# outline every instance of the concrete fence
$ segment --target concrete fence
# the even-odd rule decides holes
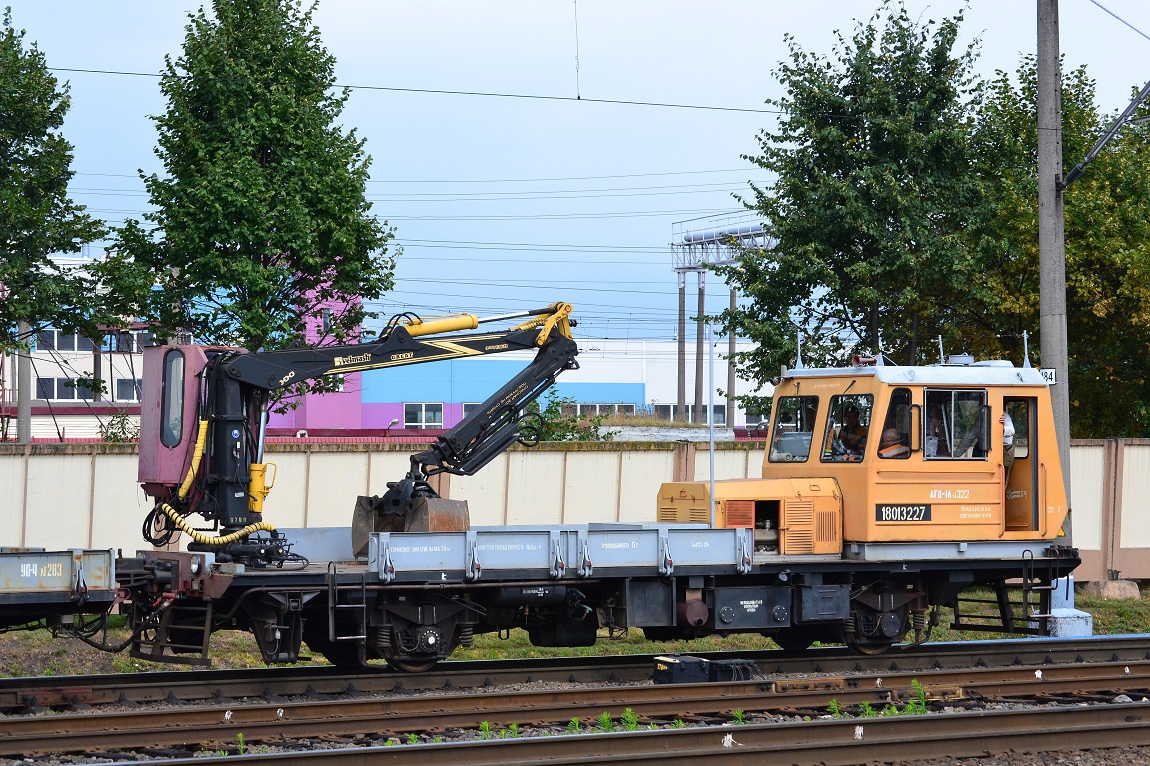
[[[446,477],[438,490],[445,496],[468,501],[473,525],[532,525],[654,521],[658,487],[665,481],[708,480],[710,463],[706,443],[609,442],[605,443],[545,444],[530,450],[515,448],[497,458],[474,477]],[[140,527],[151,505],[136,483],[136,445],[40,443],[26,446],[0,443],[0,546],[117,548],[129,553],[143,546]],[[1085,562],[1076,577],[1082,582],[1120,575],[1128,579],[1150,579],[1150,440],[1074,441],[1071,456],[1073,536]],[[383,494],[387,483],[405,475],[412,444],[325,443],[269,444],[267,460],[277,465],[274,486],[265,509],[265,519],[279,527],[347,526],[357,495]],[[764,446],[762,442],[735,442],[715,445],[715,479],[760,477]]]

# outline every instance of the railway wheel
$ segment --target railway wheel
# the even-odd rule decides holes
[[[439,657],[421,657],[414,655],[405,655],[401,657],[391,657],[386,660],[388,666],[402,672],[411,673],[420,673],[429,671],[437,665],[439,661]]]
[[[888,642],[866,643],[852,642],[848,644],[849,648],[854,652],[861,655],[870,656],[876,656],[885,653],[895,643],[893,640]]]

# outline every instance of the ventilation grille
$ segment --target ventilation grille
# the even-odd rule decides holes
[[[797,555],[814,553],[816,535],[815,526],[816,516],[812,501],[796,500],[786,502],[785,509],[783,553],[789,555]]]
[[[724,502],[725,512],[726,527],[731,528],[752,528],[754,525],[754,500],[727,500]]]

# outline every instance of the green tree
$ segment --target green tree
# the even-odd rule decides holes
[[[603,428],[604,415],[580,418],[576,415],[576,399],[561,396],[553,392],[549,392],[546,397],[542,409],[537,401],[528,405],[528,411],[539,414],[542,421],[539,440],[551,442],[586,441],[610,441],[614,433]]]
[[[748,206],[757,211],[778,244],[771,250],[745,251],[734,265],[718,269],[751,301],[748,306],[722,315],[727,326],[757,342],[757,350],[735,355],[742,373],[762,382],[777,374],[780,364],[794,364],[797,333],[802,335],[805,361],[836,362],[860,350],[876,352],[879,346],[900,362],[917,362],[925,353],[921,339],[946,333],[953,320],[951,296],[976,286],[981,269],[966,252],[960,234],[978,210],[979,182],[971,171],[970,110],[980,91],[970,74],[974,50],[953,53],[962,16],[918,25],[901,5],[883,11],[857,27],[850,40],[839,34],[833,58],[806,52],[789,36],[790,59],[775,72],[787,95],[769,102],[782,112],[777,129],[759,133],[760,154],[746,158],[778,178],[770,188],[753,186]]]
[[[1150,224],[1143,204],[1150,190],[1150,127],[1138,123],[1124,127],[1075,184],[1065,190],[1066,274],[1072,435],[1079,438],[1150,435]],[[987,266],[987,295],[980,314],[968,327],[983,331],[978,350],[989,355],[1001,350],[1018,359],[1022,331],[1039,327],[1039,270],[1037,242],[1037,200],[1036,61],[1027,56],[1013,78],[1000,71],[989,84],[973,137],[979,173],[983,176],[987,215],[968,232],[970,248],[981,250],[981,259]],[[1062,88],[1064,168],[1068,169],[1081,160],[1115,116],[1099,114],[1095,101],[1095,86],[1084,67],[1064,75]],[[1037,362],[1038,338],[1031,345],[1032,360]]]
[[[103,273],[121,289],[132,292],[143,314],[168,331],[188,330],[201,342],[242,345],[252,350],[284,348],[302,339],[305,329],[323,328],[322,336],[341,341],[353,336],[369,313],[364,305],[392,287],[393,258],[386,253],[392,233],[372,215],[364,193],[370,160],[354,130],[344,133],[336,123],[349,92],[334,90],[334,59],[323,46],[312,18],[314,5],[305,10],[298,0],[214,0],[210,17],[203,9],[190,16],[182,54],[175,62],[168,56],[161,83],[168,110],[156,119],[159,135],[157,151],[167,175],[143,175],[155,211],[144,215],[151,228],[131,219],[118,233],[118,255]]]
[[[91,280],[84,270],[64,270],[51,260],[51,254],[80,252],[82,245],[99,239],[104,233],[104,226],[84,212],[84,208],[71,200],[66,189],[72,177],[72,147],[59,132],[70,103],[67,84],[61,86],[48,70],[45,59],[34,43],[24,46],[24,31],[13,29],[10,9],[6,9],[0,29],[0,351],[15,349],[28,339],[17,337],[17,322],[27,322],[33,332],[48,325],[92,335],[98,332],[94,323]]]

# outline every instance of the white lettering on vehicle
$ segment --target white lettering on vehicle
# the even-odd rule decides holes
[[[876,522],[922,522],[931,520],[931,504],[877,504],[875,518]]]
[[[932,489],[929,495],[930,499],[971,499],[971,489]]]

